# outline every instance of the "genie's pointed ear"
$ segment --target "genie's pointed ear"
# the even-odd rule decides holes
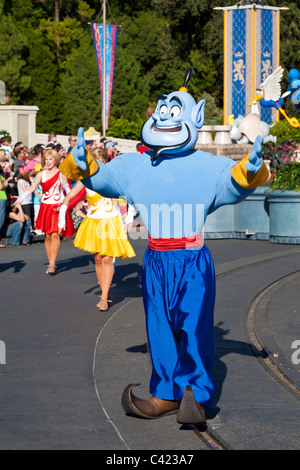
[[[191,118],[192,116],[192,120],[196,127],[199,129],[203,126],[204,120],[204,116],[205,100],[202,100],[193,108]]]

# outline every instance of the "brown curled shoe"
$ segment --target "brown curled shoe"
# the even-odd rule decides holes
[[[206,425],[205,409],[200,403],[196,402],[194,397],[193,390],[191,386],[186,386],[182,400],[180,404],[177,416],[177,422],[180,424],[191,424]]]
[[[147,399],[141,399],[132,394],[132,388],[141,384],[129,384],[123,391],[121,403],[124,410],[127,414],[146,419],[154,419],[173,414],[177,413],[178,407],[178,402],[173,400],[166,400],[158,398],[159,397],[152,396]]]

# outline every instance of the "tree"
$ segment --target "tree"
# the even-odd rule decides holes
[[[54,44],[58,66],[63,69],[69,57],[70,51],[77,46],[82,34],[95,13],[95,10],[89,7],[88,3],[82,0],[70,0],[66,1],[58,0],[52,0],[50,3],[54,9],[54,19],[53,16],[47,19],[41,19],[39,26],[41,31],[45,32],[50,43]],[[71,12],[73,17],[68,17]]]
[[[220,124],[221,114],[216,105],[215,100],[209,93],[204,92],[200,99],[204,99],[205,101],[205,118],[204,125],[216,125]]]
[[[183,3],[182,0],[152,0],[154,9],[161,13],[164,17],[168,19],[169,26],[171,31],[171,35],[177,47],[177,51],[182,59],[184,59],[186,52],[196,48],[200,49],[202,41],[204,37],[203,28],[212,17],[214,4],[209,0],[185,0]]]
[[[11,16],[4,14],[3,7],[3,2],[0,2],[0,35],[1,39],[0,44],[0,79],[4,81],[6,85],[6,91],[11,99],[11,104],[15,104],[19,102],[22,93],[27,90],[30,85],[31,79],[30,74],[23,73],[23,69],[26,63],[25,58],[28,51],[26,37],[16,28]],[[15,34],[11,34],[13,30]]]
[[[45,16],[45,12],[41,0],[1,0],[3,7],[3,11],[5,15],[10,15],[13,19],[15,28],[24,32],[26,31],[29,32],[30,30],[38,28],[39,23],[41,19]]]
[[[283,11],[280,16],[280,55],[281,61],[287,71],[293,68],[299,68],[300,60],[299,56],[300,32],[300,7],[299,3],[293,2],[285,2],[285,5],[289,7],[289,10]]]
[[[60,116],[63,132],[69,134],[76,133],[79,127],[82,126],[87,128],[92,126],[96,129],[101,129],[101,104],[97,66],[91,33],[88,31],[83,34],[78,48],[74,50],[72,56],[68,62],[66,70],[61,79],[61,91],[64,97],[64,105]]]
[[[145,117],[145,113],[148,106],[149,94],[149,84],[146,77],[145,78],[141,72],[141,63],[131,54],[127,50],[120,47],[117,51],[117,55],[112,95],[111,110],[111,115],[117,118],[125,117],[130,120],[134,120],[137,115]]]
[[[58,133],[60,132],[60,121],[57,116],[60,116],[63,105],[63,99],[57,87],[59,76],[54,52],[52,51],[39,30],[32,31],[28,39],[28,45],[29,51],[26,63],[25,72],[30,73],[33,69],[35,73],[31,75],[31,82],[30,86],[22,96],[24,102],[30,105],[35,105],[39,107],[36,120],[37,127],[37,131],[48,133],[50,129]]]
[[[189,67],[193,67],[193,72],[192,77],[188,85],[188,89],[191,94],[195,99],[197,101],[199,101],[200,97],[204,92],[214,94],[216,84],[217,80],[216,72],[214,66],[213,61],[202,52],[198,50],[192,50],[189,54],[186,61],[182,63],[180,69],[176,71],[175,75],[176,79],[176,86],[178,87],[183,85],[183,81],[185,72]]]
[[[175,46],[171,36],[169,26],[166,19],[159,15],[154,10],[137,12],[134,18],[125,18],[122,22],[122,26],[117,53],[120,54],[120,49],[124,50],[140,64],[140,76],[145,82],[149,84],[149,96],[147,96],[147,101],[153,101],[161,91],[162,89],[171,90],[174,83],[174,77],[173,73],[181,64],[177,57]]]
[[[40,23],[40,28],[42,32],[45,32],[49,41],[54,44],[55,48],[56,57],[59,65],[63,66],[65,61],[71,45],[75,42],[79,40],[82,34],[82,31],[80,27],[80,22],[75,19],[66,18],[62,21],[49,19],[47,20],[42,19]]]
[[[76,132],[78,125],[92,121],[100,130],[101,109],[98,73],[89,22],[102,22],[102,3],[97,0],[0,0],[0,79],[5,80],[12,104],[37,104],[40,110],[37,116],[37,125],[39,130],[62,132]],[[223,13],[213,10],[214,6],[224,6],[234,4],[228,0],[216,0],[213,5],[210,0],[122,0],[107,0],[107,22],[120,25],[117,49],[115,74],[110,115],[113,119],[131,120],[144,119],[149,102],[154,107],[157,96],[162,92],[168,93],[181,87],[186,67],[193,67],[194,73],[187,88],[198,102],[204,91],[212,96],[212,109],[223,107]],[[283,90],[288,86],[287,75],[290,68],[299,68],[300,20],[300,8],[296,0],[281,2],[280,6],[286,6],[291,9],[281,12],[280,19],[281,35],[280,52],[281,64],[285,69],[282,85]],[[268,5],[278,6],[278,0],[268,0]],[[288,109],[289,116],[292,110]]]

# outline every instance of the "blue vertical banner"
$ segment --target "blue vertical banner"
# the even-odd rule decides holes
[[[232,41],[233,45],[232,52],[231,68],[232,80],[232,101],[233,105],[232,112],[236,117],[240,114],[244,114],[246,103],[246,77],[247,63],[246,50],[247,46],[246,17],[246,10],[236,10],[232,12]]]
[[[116,52],[118,32],[118,26],[110,24],[106,25],[105,46],[105,51],[104,48],[104,36],[103,25],[101,24],[92,23],[91,25],[95,50],[98,69],[100,86],[102,110],[105,110],[105,125],[107,130],[108,128],[109,116],[110,110],[114,73]],[[105,71],[104,68],[104,56],[105,58]],[[103,91],[105,87],[105,97]]]
[[[256,94],[256,90],[260,89],[260,85],[279,65],[279,8],[253,5],[220,8],[224,11],[224,124],[227,124],[228,120],[236,119],[240,115],[245,116],[250,113],[251,109],[248,105]],[[261,119],[269,123],[276,120],[276,109],[260,107]]]
[[[232,114],[235,120],[240,115],[245,115],[248,113],[247,104],[251,101],[252,89],[251,70],[252,60],[252,12],[250,8],[241,8],[239,9],[230,9],[226,10],[225,19],[225,32],[224,37],[225,47],[224,70],[224,117],[226,114],[226,119]]]
[[[256,55],[257,59],[256,63],[257,73],[257,77],[256,88],[259,88],[260,84],[279,66],[279,29],[277,16],[280,12],[269,9],[259,9],[256,13]],[[261,107],[261,119],[269,123],[276,119],[276,110],[272,108]]]

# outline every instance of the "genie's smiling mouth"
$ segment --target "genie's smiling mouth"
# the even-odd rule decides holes
[[[172,145],[164,144],[165,143],[155,145],[147,140],[144,136],[143,130],[147,124],[148,121],[146,121],[143,126],[141,130],[141,139],[142,143],[153,150],[154,150],[154,154],[150,157],[153,162],[156,161],[161,152],[184,147],[191,139],[191,132],[188,125],[185,123],[183,123],[185,127],[187,132],[187,136],[185,140]],[[174,132],[178,132],[182,130],[182,126],[181,124],[171,127],[163,126],[165,127],[160,127],[154,122],[151,126],[151,132],[162,132],[167,133]]]
[[[154,132],[164,132],[173,133],[180,132],[182,128],[181,124],[179,124],[175,126],[158,126],[156,122],[154,122],[151,127],[151,131]]]

